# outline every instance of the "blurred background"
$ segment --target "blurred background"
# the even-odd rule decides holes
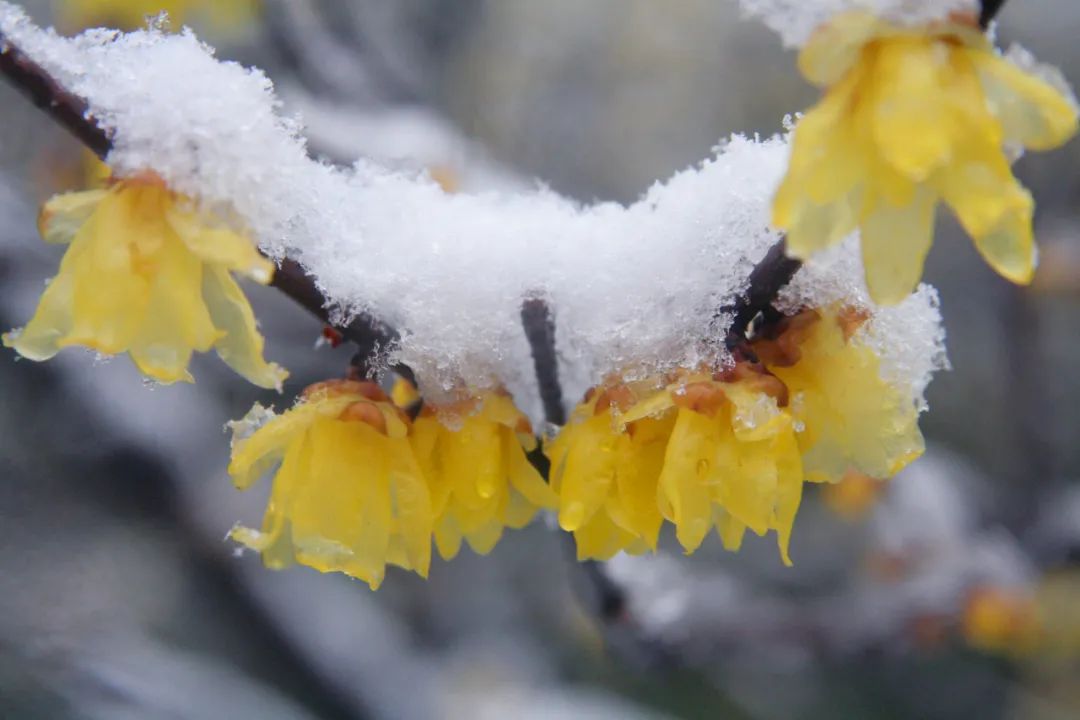
[[[490,557],[435,561],[429,582],[393,569],[378,594],[358,582],[301,569],[273,573],[223,539],[235,521],[258,522],[266,492],[237,493],[228,482],[226,420],[242,416],[254,401],[284,404],[307,383],[342,374],[350,350],[319,345],[319,324],[271,290],[249,287],[268,340],[268,356],[293,370],[282,399],[241,383],[213,358],[195,362],[195,387],[146,386],[125,358],[104,362],[74,350],[43,366],[0,355],[0,718],[518,718],[1080,718],[1080,328],[1080,144],[1019,161],[1018,173],[1038,198],[1042,267],[1032,288],[1014,288],[987,269],[950,219],[942,217],[927,276],[940,290],[953,368],[931,385],[927,455],[889,484],[852,481],[809,491],[795,528],[792,569],[781,566],[773,539],[750,538],[740,555],[725,554],[714,541],[691,559],[673,552],[593,566],[576,565],[562,538],[543,523],[506,536]],[[167,9],[229,58],[265,68],[290,112],[303,116],[313,154],[345,164],[362,155],[405,169],[426,169],[449,190],[512,189],[539,180],[576,199],[632,201],[653,182],[702,159],[729,132],[778,132],[783,116],[815,99],[772,34],[740,16],[732,0],[58,0],[22,3],[36,20],[68,32],[95,25],[142,26],[145,14]],[[0,327],[25,323],[60,254],[36,238],[35,209],[52,192],[83,187],[95,170],[78,145],[5,85],[0,89]],[[1018,41],[1080,83],[1080,5],[1070,0],[1016,0],[1001,14],[1000,43]]]

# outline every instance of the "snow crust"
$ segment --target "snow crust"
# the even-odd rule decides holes
[[[393,358],[415,369],[425,395],[436,401],[455,386],[506,384],[529,414],[538,413],[532,360],[519,315],[523,298],[543,296],[554,311],[566,398],[572,401],[610,372],[648,372],[717,359],[730,318],[717,313],[745,289],[750,269],[779,237],[769,226],[769,205],[788,158],[787,138],[733,137],[719,145],[711,158],[656,185],[629,207],[606,202],[583,206],[542,187],[470,194],[448,194],[422,172],[402,173],[364,159],[345,169],[309,157],[298,118],[282,117],[271,81],[260,71],[221,61],[189,31],[171,35],[153,28],[127,34],[95,29],[70,39],[36,27],[13,5],[0,2],[0,30],[72,91],[86,98],[97,122],[112,133],[113,149],[107,161],[118,175],[152,168],[174,188],[248,229],[269,257],[293,257],[307,268],[343,319],[367,311],[400,330],[403,342]],[[943,338],[933,290],[922,289],[902,305],[878,313],[865,335],[881,356],[889,378],[919,402],[932,372],[943,365]],[[785,296],[786,302],[819,307],[838,300],[873,308],[865,292],[856,245],[851,241],[801,272]],[[747,7],[808,23],[797,4],[746,0]],[[832,0],[815,4],[827,8],[850,4]]]

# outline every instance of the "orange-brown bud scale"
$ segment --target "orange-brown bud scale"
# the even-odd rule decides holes
[[[379,408],[370,402],[366,401],[359,401],[350,405],[343,410],[339,416],[339,420],[366,423],[382,434],[386,434],[387,427],[385,417]]]
[[[675,405],[681,408],[687,409],[709,417],[714,417],[727,401],[727,397],[720,386],[710,382],[703,381],[689,384],[672,392],[672,399]]]

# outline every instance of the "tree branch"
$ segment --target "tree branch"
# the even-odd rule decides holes
[[[539,298],[525,300],[522,306],[521,313],[523,327],[531,348],[537,380],[547,422],[561,426],[566,422],[566,414],[563,402],[563,394],[559,380],[556,348],[554,319],[546,302]]]
[[[113,147],[108,133],[96,123],[86,100],[68,91],[44,68],[25,53],[0,31],[0,74],[39,109],[55,121],[104,161]],[[360,315],[345,327],[331,322],[327,308],[327,300],[318,289],[313,280],[297,262],[286,258],[281,263],[270,284],[289,297],[325,323],[334,327],[348,340],[358,345],[361,352],[368,360],[397,341],[398,335],[393,329],[371,316]],[[392,368],[412,381],[413,375],[409,368],[399,365]]]
[[[981,0],[981,11],[979,17],[979,23],[981,28],[986,29],[991,21],[995,18],[1007,0]]]
[[[111,148],[111,140],[108,134],[96,124],[85,100],[67,91],[43,68],[0,32],[0,73],[39,109],[49,116],[73,135],[100,158],[104,160]]]

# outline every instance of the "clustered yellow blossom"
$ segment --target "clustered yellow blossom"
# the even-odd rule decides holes
[[[618,552],[639,553],[654,549],[663,520],[673,523],[678,541],[688,553],[697,549],[714,526],[727,549],[738,550],[747,528],[759,535],[775,530],[782,558],[789,564],[788,546],[804,482],[837,482],[851,469],[879,478],[889,477],[924,451],[913,400],[882,379],[875,352],[854,338],[854,331],[866,316],[848,311],[806,311],[784,321],[768,336],[755,341],[733,367],[717,372],[695,370],[634,382],[611,381],[591,393],[546,451],[551,461],[551,485],[559,497],[559,525],[575,535],[579,558],[608,559]]]
[[[260,4],[259,0],[63,0],[58,14],[62,25],[73,28],[82,28],[102,25],[132,30],[146,27],[147,18],[166,12],[170,21],[178,26],[193,20],[203,21],[212,27],[224,30],[232,30],[251,20],[254,16]]]
[[[214,350],[231,368],[256,385],[278,389],[288,373],[263,359],[263,345],[250,304],[231,273],[239,273],[263,284],[270,282],[275,268],[246,237],[197,209],[193,202],[170,191],[156,175],[146,174],[115,181],[107,188],[54,196],[42,209],[38,225],[45,243],[68,244],[57,275],[45,289],[34,315],[24,328],[4,335],[3,342],[27,358],[39,361],[51,358],[62,348],[81,345],[107,355],[127,352],[142,373],[160,382],[192,381],[187,369],[192,353]]]
[[[235,541],[260,552],[267,566],[280,569],[298,562],[324,572],[339,571],[368,582],[374,590],[381,584],[388,563],[428,576],[433,515],[429,488],[410,446],[410,419],[374,383],[344,380],[309,386],[298,405],[262,425],[248,436],[235,438],[229,472],[238,489],[247,489],[278,463],[261,531],[237,526],[230,535]]]
[[[245,423],[238,423],[229,472],[238,488],[245,489],[278,464],[261,530],[236,527],[230,537],[261,553],[267,566],[279,568],[299,563],[324,572],[339,571],[363,580],[375,589],[382,583],[387,563],[428,576],[432,538],[444,559],[455,557],[463,539],[480,555],[491,551],[506,527],[521,528],[543,507],[553,508],[556,498],[524,454],[537,444],[527,420],[504,392],[484,392],[451,407],[427,408],[414,421],[372,381],[340,380],[311,386],[296,406],[244,436]],[[446,425],[440,415],[455,424]]]
[[[1012,282],[1029,283],[1035,267],[1035,248],[1032,227],[1033,199],[1013,175],[1005,149],[1017,146],[1041,151],[1061,145],[1077,131],[1077,114],[1073,102],[1048,83],[1001,57],[973,22],[961,18],[914,28],[897,26],[863,11],[855,11],[837,16],[813,36],[798,57],[802,75],[825,90],[824,98],[796,124],[789,169],[773,202],[773,224],[787,233],[789,252],[804,259],[859,229],[867,284],[876,302],[897,303],[916,287],[932,241],[935,207],[942,201],[950,207],[989,265]]]
[[[551,489],[526,456],[526,452],[536,450],[537,442],[528,419],[517,409],[509,395],[502,392],[488,392],[450,407],[434,408],[426,405],[415,422],[410,437],[414,451],[428,481],[436,520],[434,536],[439,553],[445,560],[456,556],[464,539],[475,552],[486,555],[501,538],[504,528],[521,528],[528,524],[540,508],[555,508],[556,500]]]

